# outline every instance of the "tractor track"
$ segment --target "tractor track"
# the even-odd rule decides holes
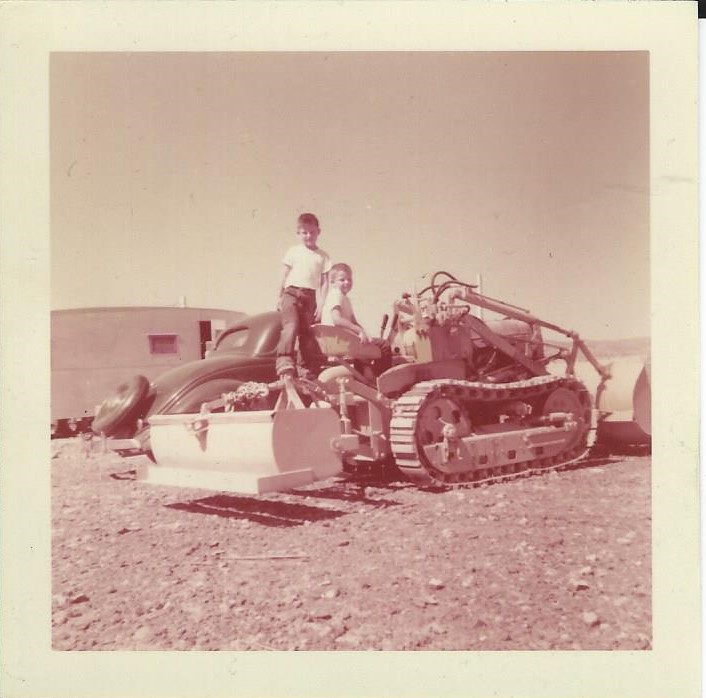
[[[436,394],[453,398],[467,405],[478,403],[485,406],[513,400],[538,402],[545,399],[558,388],[568,389],[576,395],[584,408],[583,423],[591,425],[591,398],[584,385],[574,378],[557,376],[540,376],[521,381],[502,384],[493,384],[447,379],[430,380],[418,383],[395,402],[390,425],[390,445],[397,467],[410,480],[421,485],[476,485],[511,480],[565,467],[581,459],[587,452],[587,428],[577,444],[551,457],[542,457],[515,463],[493,467],[477,468],[464,472],[446,473],[424,462],[418,440],[418,418],[425,403]],[[467,411],[472,413],[472,407]]]

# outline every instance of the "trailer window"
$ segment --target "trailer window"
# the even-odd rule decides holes
[[[174,354],[178,353],[178,335],[174,334],[151,334],[147,336],[149,340],[150,353],[159,355],[168,354]]]

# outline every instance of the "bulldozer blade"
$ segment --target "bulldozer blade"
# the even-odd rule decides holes
[[[651,439],[650,435],[643,431],[636,421],[612,421],[608,419],[600,421],[597,428],[596,443],[603,446],[625,447],[630,446],[644,446],[651,443]]]
[[[341,435],[339,416],[330,408],[313,407],[305,409],[235,412],[200,415],[157,415],[150,418],[151,445],[156,462],[143,466],[137,478],[150,483],[252,494],[290,489],[333,476],[342,471],[341,459],[331,446],[332,440]]]
[[[595,405],[600,415],[597,433],[597,441],[616,443],[623,445],[649,443],[651,432],[651,387],[649,362],[638,356],[628,356],[615,359],[606,365],[611,377],[601,384],[599,376],[590,364],[578,361],[575,368],[576,375],[588,388],[594,397]]]
[[[636,383],[633,396],[634,412],[634,420],[638,425],[646,434],[651,435],[651,363],[647,361]]]

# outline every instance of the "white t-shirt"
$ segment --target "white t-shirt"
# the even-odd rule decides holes
[[[332,315],[333,310],[338,307],[342,317],[352,322],[354,321],[354,315],[352,305],[350,299],[337,287],[331,286],[324,302],[321,321],[325,325],[334,326],[335,324]]]
[[[312,289],[318,291],[321,285],[321,276],[330,270],[331,264],[329,256],[320,248],[313,250],[302,244],[292,246],[288,249],[282,261],[286,265],[291,267],[285,281],[285,286],[293,286]]]

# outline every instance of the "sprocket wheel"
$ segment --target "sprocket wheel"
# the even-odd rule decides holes
[[[564,387],[560,387],[550,393],[545,402],[542,411],[544,415],[558,412],[571,413],[578,424],[575,437],[568,443],[568,448],[571,449],[578,445],[581,439],[586,437],[587,432],[590,426],[590,407],[587,420],[587,410],[576,391]]]
[[[453,399],[446,396],[438,396],[423,405],[418,417],[416,429],[416,437],[420,447],[420,453],[424,451],[422,447],[443,441],[444,435],[444,428],[448,425],[454,425],[457,437],[461,438],[471,433],[471,423],[462,406]]]

